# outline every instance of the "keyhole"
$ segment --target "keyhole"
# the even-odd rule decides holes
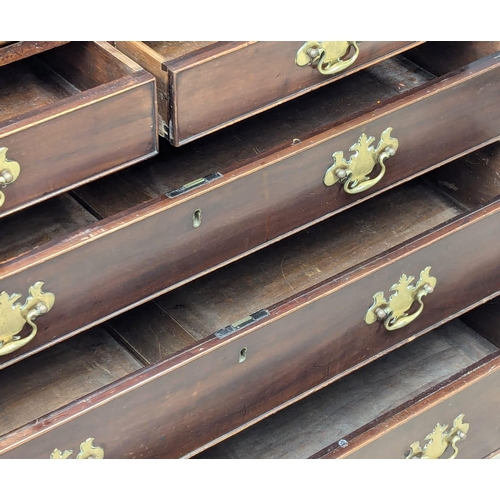
[[[241,349],[239,353],[239,363],[243,363],[246,359],[247,355],[247,348],[245,347]]]
[[[192,216],[193,222],[193,227],[196,228],[200,226],[202,221],[202,213],[200,209],[197,209],[193,214],[193,218]]]

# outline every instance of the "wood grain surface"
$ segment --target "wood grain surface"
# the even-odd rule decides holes
[[[494,346],[489,343],[459,320],[455,320],[434,330],[393,352],[356,371],[350,375],[221,443],[195,457],[201,459],[303,459],[313,455],[373,420],[409,401],[497,350]]]
[[[418,45],[423,42],[362,42],[359,56],[354,64],[342,73],[331,76],[321,75],[316,69],[309,67],[298,67],[295,63],[295,54],[304,42],[116,42],[117,48],[141,64],[158,78],[159,100],[159,110],[161,117],[160,133],[177,146],[186,143],[244,119],[331,82],[340,79]]]
[[[0,147],[8,148],[7,159],[20,163],[21,173],[16,181],[4,189],[5,203],[0,209],[0,218],[12,213],[156,154],[157,148],[156,121],[156,90],[153,76],[140,68],[133,61],[127,66],[124,56],[109,44],[93,42],[74,42],[36,56],[0,68]]]

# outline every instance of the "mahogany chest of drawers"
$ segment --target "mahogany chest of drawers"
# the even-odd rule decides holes
[[[321,458],[483,458],[500,449],[500,444],[480,433],[483,425],[500,428],[495,412],[500,394],[495,388],[498,370],[500,263],[500,44],[496,42],[52,42],[55,46],[37,46],[35,42],[0,42],[0,295],[0,458],[256,458],[260,457]],[[446,443],[438,454],[431,445],[433,433]]]

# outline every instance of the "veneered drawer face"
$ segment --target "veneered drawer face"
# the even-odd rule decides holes
[[[486,458],[500,447],[500,397],[498,393],[500,362],[498,349],[500,302],[497,298],[438,328],[276,414],[200,454],[198,458],[300,458],[388,458],[393,459],[416,458]],[[454,439],[462,431],[467,439]]]
[[[76,228],[56,235],[47,231],[47,222],[36,224],[31,214],[21,217],[17,225],[32,224],[35,231],[26,231],[27,241],[19,245],[15,238],[5,242],[4,265],[0,274],[2,289],[10,293],[26,293],[29,287],[40,281],[57,297],[48,328],[47,317],[40,318],[40,331],[30,344],[0,360],[0,366],[5,366],[66,337],[80,332],[163,292],[260,248],[372,196],[371,189],[356,195],[346,193],[342,185],[324,186],[323,177],[331,162],[331,150],[353,142],[368,124],[379,130],[389,123],[400,123],[400,146],[395,156],[387,161],[387,180],[382,178],[380,190],[438,165],[451,156],[461,154],[499,136],[500,124],[497,108],[488,104],[498,88],[488,82],[500,68],[493,59],[485,58],[463,74],[437,81],[434,94],[425,89],[402,98],[402,102],[391,103],[384,109],[393,111],[374,120],[374,112],[286,149],[277,154],[268,154],[266,160],[234,167],[235,156],[226,152],[221,163],[217,165],[216,146],[193,150],[175,149],[178,155],[171,157],[172,147],[155,163],[138,166],[133,173],[110,177],[78,191],[76,195],[92,213],[104,218],[103,222],[88,223],[91,214],[80,208],[75,219]],[[446,119],[460,123],[460,142],[449,139],[441,128],[429,137],[429,127],[422,125],[412,136],[411,127],[403,126],[411,117],[419,116],[413,106],[422,106],[420,114],[435,117],[436,106],[427,100],[441,96],[448,103]],[[219,166],[221,175],[179,196],[164,197],[161,193],[183,184],[195,176],[212,171]],[[452,105],[456,92],[486,100],[476,108],[467,110]],[[484,121],[482,127],[470,128],[462,118],[470,120],[476,110]],[[367,81],[389,93],[380,80],[380,74],[376,70]],[[425,147],[426,140],[438,140],[430,150]],[[81,261],[96,263],[91,269],[80,266]],[[380,121],[390,115],[394,120],[381,126]],[[272,150],[278,144],[272,140],[266,145]],[[7,222],[3,234],[11,233]],[[347,82],[344,80],[319,91]],[[355,113],[365,108],[358,104]],[[50,214],[52,209],[45,208],[43,212]],[[398,168],[396,157],[403,162]],[[41,217],[41,209],[33,217]],[[47,239],[54,241],[43,246]],[[367,124],[360,127],[358,120]],[[169,169],[163,162],[169,160]]]
[[[93,42],[74,42],[0,67],[0,173],[2,180],[0,187],[0,217],[2,217],[151,156],[157,153],[155,84],[152,76],[107,43]]]
[[[317,42],[310,42],[311,46],[303,48],[306,42],[282,42],[116,42],[117,48],[137,61],[162,81],[159,100],[168,100],[168,105],[160,102],[159,107],[163,125],[159,130],[172,144],[179,146],[303,94],[320,86],[353,73],[413,47],[422,42],[325,42],[336,43],[335,47],[324,48]],[[337,59],[337,64],[307,64],[311,59],[305,54],[309,49],[322,51],[322,61]],[[347,62],[338,62],[339,57]]]
[[[269,249],[172,292],[107,324],[122,345],[149,367],[134,372],[132,367],[129,375],[59,410],[37,393],[46,406],[36,422],[29,423],[6,415],[9,425],[0,441],[0,453],[6,458],[48,457],[54,448],[71,449],[93,436],[109,457],[186,457],[337,379],[499,293],[500,279],[498,240],[500,236],[500,205],[498,199],[469,213],[426,183],[417,182],[401,186],[370,202],[379,209],[354,208],[301,234],[280,242]],[[418,288],[419,274],[430,266],[426,273],[438,279],[424,295],[418,294],[423,303],[419,316],[414,314],[418,299],[408,311],[408,324],[391,330],[382,322],[366,322],[375,295],[390,296],[391,287],[410,274],[418,278],[409,283]],[[26,360],[0,372],[0,376],[14,378],[8,372],[30,362]],[[239,319],[264,308],[256,321]],[[14,421],[26,427],[15,430]],[[39,321],[48,319],[55,308]],[[358,255],[349,248],[360,248]]]

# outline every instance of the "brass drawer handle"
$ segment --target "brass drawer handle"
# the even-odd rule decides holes
[[[88,438],[86,441],[80,444],[80,451],[76,457],[76,459],[104,459],[104,449],[100,447],[94,447],[93,444],[94,438]],[[56,448],[50,456],[50,459],[66,459],[73,454],[73,450],[66,450],[63,452]]]
[[[333,165],[327,169],[323,181],[326,186],[331,186],[336,183],[343,184],[345,192],[352,194],[360,193],[372,187],[380,181],[386,172],[385,160],[395,155],[399,144],[397,139],[391,137],[392,127],[389,127],[382,132],[380,141],[375,149],[371,144],[376,140],[374,137],[368,137],[363,133],[357,142],[348,149],[354,153],[347,161],[344,157],[343,151],[338,151],[332,154],[334,160]],[[378,163],[380,166],[380,172],[376,177],[372,178],[368,177]]]
[[[6,154],[9,148],[0,147],[0,189],[4,189],[6,187],[16,181],[20,173],[20,165],[15,161],[10,161],[6,158]],[[5,194],[0,190],[0,207],[4,204],[5,200]]]
[[[321,74],[326,75],[332,75],[340,72],[346,69],[355,62],[359,54],[359,47],[358,42],[352,41],[308,41],[297,51],[295,61],[297,65],[301,67],[309,65],[316,67]],[[347,55],[351,48],[354,48],[354,54],[349,58],[345,60],[341,59]]]
[[[426,267],[420,274],[420,278],[414,287],[410,284],[416,279],[412,276],[402,275],[397,283],[391,286],[390,290],[395,292],[390,296],[388,300],[384,298],[384,293],[380,291],[373,296],[374,302],[367,312],[365,318],[366,324],[371,324],[377,321],[384,321],[384,325],[387,330],[395,330],[403,327],[409,324],[419,316],[423,310],[424,306],[422,299],[427,295],[433,292],[437,283],[437,279],[429,275],[431,267]],[[417,311],[409,315],[408,312],[416,300],[420,305]]]
[[[34,321],[38,316],[48,313],[53,306],[55,301],[55,296],[51,293],[42,292],[43,282],[38,282],[29,288],[29,294],[24,304],[15,301],[21,297],[21,294],[15,293],[10,295],[3,290],[0,294],[0,356],[9,354],[19,349],[30,342],[36,335],[37,331],[37,327]],[[26,323],[33,329],[27,337],[21,338],[20,333],[23,329]]]
[[[449,446],[454,450],[449,459],[455,459],[459,451],[457,447],[459,441],[465,440],[469,428],[469,424],[463,422],[464,414],[460,414],[454,421],[451,429],[447,431],[448,426],[437,423],[432,432],[425,437],[425,441],[427,441],[423,447],[420,447],[419,441],[413,442],[410,446],[410,453],[404,458],[409,459],[438,459],[442,456]]]

